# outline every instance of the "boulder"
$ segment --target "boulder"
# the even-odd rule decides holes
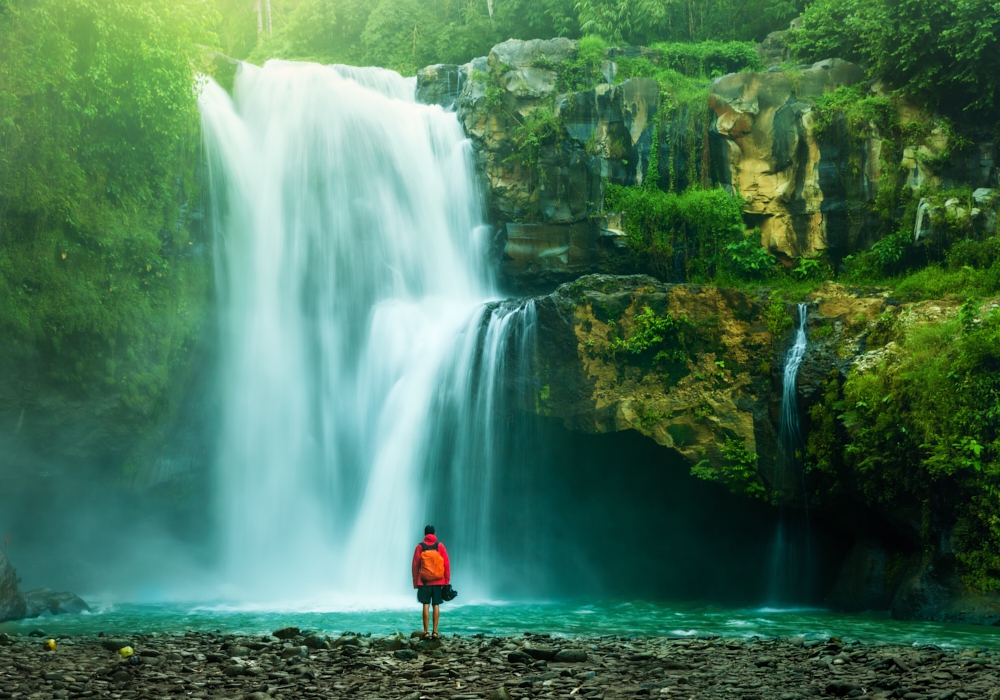
[[[273,636],[279,639],[284,640],[291,639],[300,635],[300,631],[298,627],[292,626],[280,629],[273,632]]]
[[[577,41],[562,38],[546,40],[536,39],[527,41],[511,39],[494,46],[489,55],[489,64],[504,66],[514,69],[520,69],[532,67],[541,63],[552,64],[558,64],[576,56]]]
[[[565,663],[582,663],[588,661],[588,655],[586,651],[577,649],[563,649],[556,653],[553,660],[556,662]]]
[[[303,640],[303,644],[310,649],[330,649],[331,645],[328,639],[324,635],[314,634],[307,637]]]
[[[59,592],[46,588],[41,588],[28,591],[23,594],[27,607],[25,617],[30,618],[37,617],[45,612],[55,615],[68,614],[76,614],[90,611],[89,607],[81,598],[70,592]]]
[[[0,622],[25,618],[26,604],[24,599],[18,590],[18,581],[15,570],[4,552],[0,549]]]
[[[552,661],[556,654],[556,650],[545,647],[526,647],[522,650],[526,654],[537,660]]]

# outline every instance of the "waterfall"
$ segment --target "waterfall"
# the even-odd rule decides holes
[[[797,375],[808,345],[807,332],[807,304],[799,303],[797,308],[799,319],[793,343],[785,357],[779,425],[778,453],[773,484],[779,495],[779,515],[772,547],[769,575],[768,602],[773,605],[802,602],[808,597],[811,569],[809,520],[803,471],[799,455],[803,446],[799,423],[797,400]],[[801,490],[803,505],[801,512],[787,512],[786,503],[796,490]]]
[[[271,61],[262,68],[242,64],[232,98],[211,80],[199,98],[209,167],[220,308],[222,423],[219,436],[214,505],[228,597],[247,600],[307,601],[324,606],[389,605],[409,599],[409,560],[425,523],[433,519],[455,525],[442,539],[475,548],[475,555],[455,557],[455,573],[465,575],[466,586],[485,578],[490,554],[489,495],[498,452],[492,427],[499,401],[510,399],[502,379],[506,357],[529,353],[535,312],[530,304],[489,304],[497,296],[489,266],[481,198],[474,184],[470,147],[454,114],[413,101],[414,82],[386,70]]]

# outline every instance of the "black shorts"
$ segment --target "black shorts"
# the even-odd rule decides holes
[[[440,606],[443,601],[442,593],[444,586],[438,585],[432,585],[430,586],[422,586],[417,588],[417,598],[419,602],[425,605],[431,604],[435,606]]]

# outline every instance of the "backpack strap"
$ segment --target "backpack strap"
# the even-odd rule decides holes
[[[421,542],[420,544],[422,553],[431,549],[438,550],[440,542],[436,542],[433,546],[424,544],[426,543]]]

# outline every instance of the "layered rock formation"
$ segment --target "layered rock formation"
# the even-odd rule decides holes
[[[769,416],[772,337],[765,324],[762,301],[735,289],[665,284],[650,277],[591,275],[560,287],[553,294],[536,300],[540,327],[538,373],[547,394],[535,404],[539,413],[559,419],[571,430],[594,433],[633,429],[686,457],[693,465],[705,460],[718,467],[725,463],[725,445],[736,440],[748,450],[762,456],[761,475],[769,475],[767,455],[774,455],[775,430]],[[643,334],[653,317],[686,321],[649,336]],[[670,358],[654,359],[662,351],[680,353]]]
[[[815,98],[841,87],[855,84],[864,80],[864,72],[859,66],[839,60],[822,61],[800,72],[743,73],[731,74],[714,82],[710,91],[710,106],[716,116],[713,132],[724,139],[720,167],[721,183],[744,197],[747,222],[761,229],[762,244],[771,252],[789,258],[813,255],[833,245],[846,222],[847,206],[842,174],[847,165],[844,157],[819,142],[813,128],[812,104]],[[868,183],[878,180],[877,174],[863,170]],[[865,159],[864,167],[870,165],[872,159]]]
[[[478,168],[484,180],[490,219],[499,234],[503,246],[501,270],[511,290],[524,293],[551,289],[558,284],[599,269],[601,227],[596,218],[604,199],[604,183],[640,184],[648,168],[659,89],[655,79],[637,78],[614,85],[614,63],[608,60],[602,79],[591,85],[574,85],[566,73],[578,51],[578,42],[565,39],[527,41],[511,40],[495,46],[488,56],[465,66],[433,66],[418,73],[417,99],[446,106],[454,103],[460,120],[473,143]],[[463,86],[455,102],[454,87]]]

